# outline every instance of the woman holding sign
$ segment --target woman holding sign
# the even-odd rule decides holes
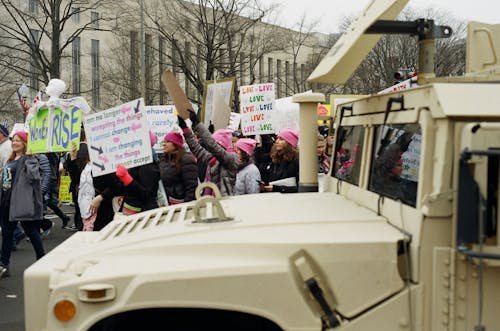
[[[204,147],[201,146],[191,130],[187,126],[183,118],[178,116],[179,125],[183,131],[187,143],[190,149],[198,159],[199,162],[207,162],[207,167],[204,181],[210,181],[216,184],[219,189],[222,196],[227,196],[234,195],[234,187],[238,170],[238,157],[234,152],[229,151],[232,138],[231,131],[220,129],[211,134],[208,130],[199,120],[196,114],[191,109],[189,117],[192,123],[192,127],[202,140]],[[212,194],[207,190],[203,194]]]
[[[2,226],[2,250],[0,260],[0,276],[4,277],[8,276],[8,272],[13,240],[14,232],[19,220],[34,249],[37,259],[41,258],[45,253],[41,238],[38,229],[39,222],[43,216],[43,207],[41,185],[41,178],[38,159],[30,155],[26,155],[27,147],[27,132],[16,132],[12,138],[12,153],[4,167],[2,173],[0,180],[0,219]]]

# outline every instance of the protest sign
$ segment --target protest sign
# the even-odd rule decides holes
[[[127,168],[131,168],[152,162],[152,150],[150,144],[148,123],[144,114],[143,105],[143,99],[141,98],[101,112],[86,116],[84,120],[84,125],[87,138],[90,159],[92,164],[92,173],[94,177],[114,172],[120,163]]]
[[[219,127],[215,127],[217,129],[226,127],[228,123],[220,124],[219,122],[223,123],[229,119],[229,113],[231,108],[231,104],[233,100],[233,93],[235,81],[235,77],[231,78],[227,78],[218,80],[213,80],[205,81],[204,86],[204,90],[202,102],[203,118],[204,123],[208,126],[211,120],[215,126],[216,122]],[[226,107],[219,107],[216,105],[223,103]],[[218,118],[216,112],[223,112]]]
[[[273,117],[274,126],[277,132],[281,131],[282,129],[289,128],[299,129],[299,104],[292,101],[292,97],[286,97],[284,98],[276,99],[274,104],[275,108],[274,112]]]
[[[162,147],[161,144],[165,136],[169,132],[174,131],[177,126],[177,113],[174,105],[159,105],[155,106],[144,106],[146,117],[150,129],[157,139],[156,144],[152,147],[157,151],[162,151]]]
[[[267,134],[274,133],[276,132],[273,121],[275,94],[275,90],[274,83],[269,83],[265,84],[260,84],[244,86],[241,86],[239,91],[240,103],[240,112],[242,115],[241,122],[242,132],[244,135]]]
[[[161,79],[166,89],[170,95],[179,114],[185,119],[189,118],[190,110],[194,110],[191,103],[182,89],[178,81],[175,76],[171,70],[168,69],[163,72]]]
[[[75,104],[67,102],[59,102],[55,105],[50,107],[46,105],[42,105],[38,110],[28,121],[28,148],[33,153],[57,152],[70,151],[73,143],[79,146],[81,122],[82,122],[82,109]]]
[[[241,120],[241,114],[233,112],[231,112],[230,115],[229,123],[228,128],[234,131],[237,131],[239,128]]]
[[[72,195],[70,191],[69,193],[69,188],[71,183],[71,179],[70,176],[62,176],[60,177],[59,196],[59,201],[63,203],[67,203],[72,202]]]

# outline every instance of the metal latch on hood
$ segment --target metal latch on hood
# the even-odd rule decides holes
[[[322,288],[323,284],[321,284],[320,277],[312,270],[314,269],[311,263],[310,258],[304,251],[298,253],[292,261],[295,270],[296,270],[309,294],[317,304],[321,310],[320,313],[324,322],[330,328],[334,328],[340,326],[340,322],[326,297],[324,288]]]

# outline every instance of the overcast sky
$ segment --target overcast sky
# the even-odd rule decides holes
[[[371,0],[267,0],[260,0],[266,4],[277,3],[281,4],[281,14],[279,20],[282,26],[292,27],[294,23],[300,21],[302,14],[306,13],[308,21],[320,20],[316,30],[322,32],[327,33],[338,32],[338,26],[342,17],[353,15],[364,9]],[[433,8],[445,10],[452,13],[457,19],[468,21],[472,20],[495,24],[500,24],[500,0],[410,0],[407,6],[418,8]]]

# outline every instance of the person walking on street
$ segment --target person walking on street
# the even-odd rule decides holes
[[[59,193],[59,168],[60,158],[57,153],[45,153],[47,158],[50,166],[50,178],[48,188],[44,196],[44,201],[45,205],[49,208],[61,219],[62,223],[61,227],[68,229],[68,224],[70,219],[59,207],[59,201],[58,197]]]
[[[63,165],[67,172],[68,172],[71,179],[71,182],[69,190],[71,192],[75,210],[74,219],[74,225],[79,232],[83,229],[83,224],[79,207],[78,202],[78,188],[80,181],[80,177],[81,173],[89,160],[89,156],[85,132],[82,126],[80,136],[80,142],[78,150],[74,147],[74,151],[67,154],[65,161]]]
[[[198,169],[197,164],[194,158],[191,154],[186,152],[183,146],[184,141],[182,135],[177,132],[170,132],[165,136],[163,146],[164,154],[159,163],[161,179],[166,192],[169,205],[195,200],[195,191],[198,184]]]
[[[41,187],[41,178],[38,159],[31,155],[27,155],[27,132],[20,131],[15,133],[12,139],[12,153],[3,169],[0,181],[0,221],[2,225],[2,249],[0,257],[0,273],[1,277],[5,277],[9,275],[9,267],[13,241],[14,230],[19,222],[20,222],[34,249],[37,259],[41,258],[45,253],[42,241],[38,231],[39,223],[43,216],[43,201]]]
[[[9,140],[9,134],[8,127],[6,123],[0,123],[0,172],[12,153],[11,144]]]
[[[237,195],[260,193],[260,184],[261,178],[259,170],[254,163],[252,158],[256,143],[255,139],[245,138],[241,138],[236,141],[235,146],[239,161],[239,170],[236,176],[236,181],[234,189],[234,194]]]

